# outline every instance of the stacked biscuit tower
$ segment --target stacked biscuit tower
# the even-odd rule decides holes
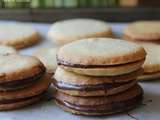
[[[49,86],[50,82],[49,76],[46,74],[46,70],[44,66],[39,60],[34,57],[21,55],[15,54],[7,54],[5,55],[0,55],[0,67],[1,65],[0,74],[0,110],[8,110],[15,109],[26,106],[30,104],[32,104],[38,101],[43,97],[44,97],[45,93]]]
[[[57,56],[58,68],[55,74],[55,79],[53,83],[57,91],[55,94],[55,99],[56,103],[66,111],[76,114],[87,115],[103,115],[112,114],[129,110],[139,105],[142,101],[143,95],[142,88],[138,85],[136,80],[138,75],[142,73],[141,67],[145,59],[146,53],[142,47],[133,43],[121,40],[114,39],[100,38],[90,38],[70,43],[62,47],[59,51]]]

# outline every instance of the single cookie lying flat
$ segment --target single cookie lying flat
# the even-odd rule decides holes
[[[22,48],[32,45],[36,43],[40,40],[40,37],[38,33],[35,29],[30,26],[26,24],[18,23],[1,23],[0,26],[0,44],[12,46],[16,48]]]
[[[66,20],[57,22],[52,25],[48,33],[49,38],[54,42],[59,45],[63,45],[70,42],[81,39],[85,38],[98,37],[111,37],[112,35],[111,27],[105,22],[97,20],[91,19],[72,19],[70,20]]]
[[[141,43],[143,42],[139,43],[140,44],[144,47],[147,53],[147,56],[143,66],[144,71],[143,75],[139,76],[138,79],[141,80],[152,80],[160,78],[160,45],[151,43],[143,43],[145,42]]]
[[[128,40],[144,41],[160,41],[160,21],[137,21],[139,22],[135,22],[128,25],[124,31],[124,35],[123,37]]]

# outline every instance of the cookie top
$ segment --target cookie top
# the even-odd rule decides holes
[[[92,64],[94,67],[95,65],[99,66],[112,65],[116,65],[128,63],[137,61],[142,60],[145,58],[146,53],[143,47],[140,46],[134,43],[122,40],[117,39],[105,38],[91,38],[89,39],[85,39],[67,44],[60,48],[60,49],[57,56],[58,64],[68,66],[90,66],[91,68]]]
[[[16,49],[13,48],[13,47],[2,45],[0,45],[0,55],[13,54],[17,53]]]
[[[50,73],[54,73],[57,67],[56,57],[57,51],[58,53],[58,48],[44,48],[37,50],[35,54],[34,55],[40,59],[46,67],[48,72]]]
[[[145,49],[147,53],[146,59],[143,66],[144,70],[144,73],[147,73],[160,72],[160,45],[151,43],[146,43],[142,42],[144,43],[140,43]]]
[[[132,40],[160,40],[160,21],[140,21],[136,22],[129,24],[127,28],[124,31],[124,35],[128,36],[128,38],[130,38]]]
[[[36,30],[29,25],[22,23],[1,23],[0,26],[0,44],[8,45],[13,46],[17,48],[21,48],[24,47],[24,46],[39,40],[39,36],[37,30]]]
[[[55,42],[59,44],[64,44],[70,42],[74,40],[85,38],[94,37],[107,37],[111,36],[111,29],[109,25],[105,22],[99,20],[80,18],[82,19],[78,18],[80,19],[73,19],[61,21],[54,23],[51,27],[48,34],[50,38],[54,40],[54,42]]]
[[[11,54],[7,55],[0,55],[0,67],[1,65],[0,74],[0,83],[4,83],[10,81],[16,81],[23,80],[29,78],[31,78],[40,74],[44,74],[45,72],[45,68],[43,64],[38,59],[34,57],[21,55]]]

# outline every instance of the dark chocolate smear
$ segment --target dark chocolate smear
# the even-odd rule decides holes
[[[109,104],[99,105],[92,105],[94,106],[88,105],[89,106],[85,105],[77,105],[69,103],[65,101],[61,101],[56,99],[57,103],[64,106],[65,107],[75,110],[89,113],[101,113],[112,112],[121,110],[125,109],[124,110],[128,108],[136,107],[136,106],[141,104],[143,99],[143,94],[141,94],[131,99],[125,100],[126,101],[113,102]]]
[[[57,64],[59,65],[63,65],[68,67],[81,68],[85,68],[83,69],[88,68],[100,68],[113,67],[118,67],[118,66],[130,64],[138,62],[145,59],[146,58],[139,60],[127,63],[112,65],[88,65],[78,64],[74,64],[70,62],[62,60],[57,57]]]
[[[78,90],[87,91],[91,91],[95,90],[93,91],[98,90],[106,90],[111,89],[122,86],[123,85],[125,85],[133,82],[134,81],[130,81],[123,83],[108,83],[93,85],[76,85],[67,83],[59,82],[55,80],[53,80],[53,82],[54,86],[60,89],[67,90]]]

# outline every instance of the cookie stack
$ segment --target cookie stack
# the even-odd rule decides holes
[[[9,23],[0,23],[0,44],[2,45],[6,45],[11,46],[15,48],[19,49],[31,46],[39,42],[40,40],[40,36],[37,30],[32,27],[31,25],[17,22],[16,23],[12,23],[13,22]]]
[[[112,114],[129,110],[137,106],[142,102],[143,94],[142,89],[137,83],[137,76],[141,74],[143,70],[141,67],[145,59],[146,54],[144,49],[140,46],[133,43],[121,40],[116,39],[104,38],[90,38],[70,43],[62,47],[59,51],[57,56],[58,68],[54,74],[55,79],[53,83],[57,91],[54,95],[56,103],[66,111],[76,114],[87,115],[103,115]]]
[[[0,110],[9,110],[18,108],[23,107],[30,104],[34,103],[44,97],[46,90],[47,90],[50,83],[49,76],[44,72],[46,71],[44,66],[39,60],[34,57],[18,55],[14,54],[16,55],[6,54],[8,55],[0,55],[0,67],[1,65],[0,74]]]

